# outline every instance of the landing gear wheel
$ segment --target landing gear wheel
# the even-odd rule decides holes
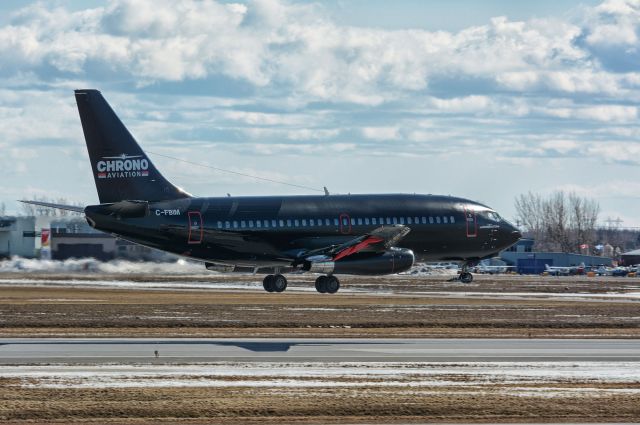
[[[459,277],[459,280],[463,283],[471,283],[473,280],[473,276],[471,273],[467,272],[462,272]]]
[[[277,274],[273,277],[273,281],[272,288],[273,286],[275,292],[283,292],[287,287],[287,279],[281,274]]]
[[[320,293],[326,293],[327,291],[327,281],[328,277],[326,276],[320,276],[316,279],[315,284],[315,286],[316,290]]]
[[[268,292],[274,292],[276,289],[274,285],[275,277],[274,275],[267,275],[263,280],[263,288]]]
[[[325,285],[327,293],[332,294],[337,293],[340,287],[340,283],[338,279],[334,276],[328,276],[326,279],[326,285]]]

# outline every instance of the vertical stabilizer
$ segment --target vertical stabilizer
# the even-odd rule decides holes
[[[130,200],[162,201],[189,197],[189,195],[166,180],[156,168],[97,89],[75,90],[75,95],[100,203],[107,203]]]

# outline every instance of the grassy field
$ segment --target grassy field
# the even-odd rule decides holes
[[[343,292],[330,296],[310,291],[312,276],[292,276],[286,293],[270,295],[261,290],[261,276],[244,275],[198,275],[190,276],[15,273],[0,274],[0,337],[365,337],[404,338],[411,337],[640,338],[640,301],[638,297],[640,279],[566,277],[478,276],[471,286],[447,281],[442,277],[395,276],[387,278],[343,278]],[[316,384],[305,373],[275,372],[268,377],[278,385],[268,386],[247,372],[254,365],[239,365],[239,376],[208,371],[180,378],[151,368],[143,378],[137,379],[134,370],[111,388],[99,380],[86,383],[98,374],[89,364],[85,373],[69,379],[30,373],[0,377],[0,423],[221,423],[225,424],[270,423],[312,424],[331,423],[519,422],[640,422],[640,364],[630,365],[625,379],[559,376],[533,380],[490,372],[480,364],[475,372],[438,371],[432,381],[421,381],[421,372],[402,371],[385,376],[327,378]],[[438,370],[438,365],[422,365],[424,369]],[[575,371],[582,372],[584,365],[575,364]],[[135,366],[155,368],[158,364]],[[338,363],[333,368],[349,367]]]
[[[290,279],[292,288],[281,294],[270,294],[260,290],[260,277],[212,275],[207,281],[202,277],[127,276],[128,281],[163,284],[171,282],[178,288],[198,282],[242,283],[250,289],[200,288],[196,289],[136,288],[121,289],[108,286],[108,282],[118,282],[123,276],[67,275],[50,276],[29,274],[30,285],[17,285],[19,278],[0,276],[0,337],[23,336],[115,336],[216,337],[231,336],[258,337],[306,336],[313,337],[365,337],[369,336],[402,337],[605,337],[627,338],[640,336],[640,297],[624,298],[625,294],[638,292],[639,279],[528,277],[502,277],[478,276],[472,285],[451,283],[440,277],[345,278],[345,291],[331,296],[303,290],[309,278],[295,276]]]

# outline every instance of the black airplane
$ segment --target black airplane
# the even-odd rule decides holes
[[[403,194],[292,196],[220,197],[195,197],[175,186],[163,177],[99,92],[95,90],[76,90],[75,95],[100,203],[86,208],[31,201],[25,202],[84,213],[89,224],[94,228],[132,242],[202,261],[208,269],[219,271],[262,271],[268,273],[262,284],[267,292],[282,292],[288,287],[284,272],[308,272],[322,274],[314,281],[317,292],[334,294],[341,287],[336,274],[379,275],[398,273],[410,269],[416,258],[425,261],[458,261],[463,265],[458,279],[467,283],[474,279],[468,269],[482,259],[492,257],[521,238],[520,231],[489,207],[466,199],[446,196]]]

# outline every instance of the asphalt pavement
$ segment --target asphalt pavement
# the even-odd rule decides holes
[[[122,364],[156,362],[169,362],[192,363],[225,361],[270,362],[322,361],[331,362],[441,362],[562,361],[640,361],[640,339],[389,339],[151,339],[129,338],[105,339],[60,339],[56,338],[20,339],[0,339],[0,364],[93,363],[118,363]]]

